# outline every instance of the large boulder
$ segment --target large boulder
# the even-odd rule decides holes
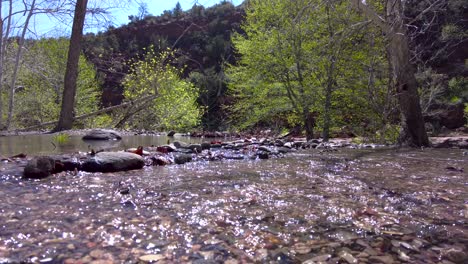
[[[84,136],[83,137],[82,139],[85,140],[118,140],[122,139],[121,135],[116,131],[112,130],[96,129],[94,130],[92,130]]]
[[[46,156],[41,156],[33,159],[29,161],[24,169],[23,177],[27,178],[31,178],[38,179],[44,178],[49,176],[55,172],[55,161],[53,158]]]
[[[424,121],[430,123],[433,127],[437,133],[440,129],[440,128],[445,127],[451,129],[455,129],[461,127],[465,125],[467,121],[464,115],[464,103],[458,103],[456,104],[446,104],[434,105],[424,117]]]
[[[82,163],[81,170],[89,172],[112,172],[132,170],[137,169],[141,169],[145,164],[145,160],[139,155],[133,153],[123,152],[100,152],[89,158]]]

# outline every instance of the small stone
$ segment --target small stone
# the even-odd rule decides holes
[[[314,264],[318,263],[325,262],[331,258],[332,256],[329,254],[326,254],[322,255],[316,256],[303,262],[303,264]]]
[[[368,248],[366,248],[363,252],[368,254],[370,256],[375,256],[379,254],[379,252],[378,252],[374,249],[370,247]]]
[[[103,258],[103,257],[105,253],[104,251],[97,249],[92,251],[88,254],[92,257],[96,259],[99,259]]]
[[[237,264],[240,262],[237,260],[232,258],[228,258],[228,259],[224,261],[224,264]]]
[[[307,253],[311,252],[312,248],[308,245],[304,243],[297,243],[293,245],[291,249],[298,254],[304,255],[302,254],[309,254]]]
[[[455,263],[459,264],[468,262],[468,255],[467,253],[460,250],[451,248],[444,253],[444,256],[449,260]]]
[[[394,263],[394,260],[392,256],[387,255],[385,256],[372,256],[369,258],[370,262],[375,263],[379,263],[390,264]]]
[[[370,255],[364,252],[361,252],[357,254],[356,257],[359,258],[368,258],[369,256]]]
[[[358,260],[352,255],[348,252],[343,250],[344,251],[342,251],[338,254],[340,258],[344,260],[348,263],[353,264],[358,263]]]
[[[101,259],[97,260],[94,260],[89,263],[90,264],[111,264],[115,263],[111,260]]]
[[[215,257],[215,252],[213,251],[200,251],[199,254],[201,254],[204,258],[206,260],[213,260]]]
[[[139,260],[145,263],[150,263],[159,261],[165,259],[165,256],[160,254],[151,254],[147,255],[144,255],[139,257]]]
[[[71,243],[67,245],[67,249],[72,251],[76,249],[76,247],[72,244]]]

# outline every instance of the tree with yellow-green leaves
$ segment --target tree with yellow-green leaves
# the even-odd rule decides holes
[[[318,122],[322,123],[324,137],[327,141],[332,119],[332,96],[338,88],[348,85],[349,80],[345,79],[350,68],[345,64],[349,63],[354,40],[349,36],[363,28],[362,24],[350,25],[357,17],[345,1],[331,0],[253,0],[248,3],[245,22],[242,27],[246,34],[236,34],[233,39],[234,46],[242,58],[237,64],[229,68],[230,89],[238,101],[232,108],[234,115],[246,124],[253,124],[257,121],[276,115],[286,115],[290,121],[301,124],[305,130],[307,139],[314,138],[314,130]]]
[[[181,131],[195,127],[199,124],[202,113],[202,108],[197,104],[198,90],[191,83],[185,80],[181,79],[182,69],[177,68],[171,64],[174,58],[174,52],[167,50],[158,54],[151,46],[144,55],[144,59],[130,64],[130,72],[123,81],[125,102],[136,102],[125,109],[125,111],[120,113],[119,120],[116,127],[127,127],[140,129],[167,130],[173,129]]]

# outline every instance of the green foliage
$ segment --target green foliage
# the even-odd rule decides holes
[[[66,64],[68,44],[68,40],[64,38],[58,39],[42,39],[29,43],[21,66],[18,82],[22,87],[16,94],[17,107],[14,114],[17,127],[26,127],[58,119],[60,108]],[[100,89],[96,79],[96,72],[93,65],[87,61],[83,55],[79,58],[79,74],[77,82],[77,95],[75,110],[76,116],[92,112],[98,109],[100,93]]]
[[[241,129],[265,123],[280,123],[291,127],[306,122],[303,113],[307,111],[318,116],[317,126],[322,127],[331,125],[325,123],[325,117],[330,116],[335,126],[351,125],[359,127],[364,123],[361,134],[372,133],[379,129],[389,120],[390,112],[393,107],[393,98],[388,96],[387,65],[385,56],[380,55],[384,49],[383,39],[376,30],[350,26],[352,22],[358,24],[359,19],[343,1],[302,1],[280,0],[269,1],[251,0],[248,6],[246,20],[242,28],[246,34],[236,34],[233,38],[233,43],[238,53],[242,56],[238,63],[228,68],[229,88],[237,102],[231,107],[234,123]],[[325,102],[327,94],[331,97],[331,106],[327,108]]]
[[[460,77],[455,77],[450,79],[448,82],[448,92],[447,97],[451,99],[453,101],[457,101],[461,100],[464,102],[468,102],[468,79],[467,77],[459,76]]]
[[[58,133],[53,136],[53,142],[54,142],[58,145],[63,145],[69,142],[70,138],[68,134],[62,133]]]
[[[145,54],[143,60],[134,62],[130,64],[130,72],[123,81],[125,98],[129,101],[135,101],[142,98],[154,96],[151,100],[143,100],[144,104],[129,109],[127,115],[131,114],[132,116],[127,123],[131,128],[138,128],[164,130],[173,130],[183,131],[194,127],[198,125],[202,114],[202,109],[197,105],[198,90],[189,82],[181,79],[181,69],[178,69],[171,65],[174,60],[174,53],[169,50],[157,54],[153,48],[149,48]]]

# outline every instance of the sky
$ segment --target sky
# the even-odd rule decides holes
[[[164,10],[172,10],[179,1],[183,10],[189,10],[195,3],[209,7],[222,1],[220,0],[126,0],[114,1],[110,0],[105,4],[110,5],[119,2],[119,7],[113,7],[109,9],[110,15],[103,17],[99,17],[96,19],[91,16],[87,15],[87,19],[85,27],[85,32],[94,32],[103,31],[110,25],[117,27],[128,23],[129,21],[128,16],[138,14],[139,3],[145,3],[148,9],[148,13],[156,16],[162,14]],[[72,21],[71,17],[63,19],[65,21],[59,21],[46,15],[37,15],[31,22],[32,31],[39,36],[49,36],[54,37],[68,35],[71,30]],[[236,6],[241,4],[243,0],[229,0]],[[100,4],[104,2],[98,1],[96,2]],[[91,5],[94,4],[90,1]]]

